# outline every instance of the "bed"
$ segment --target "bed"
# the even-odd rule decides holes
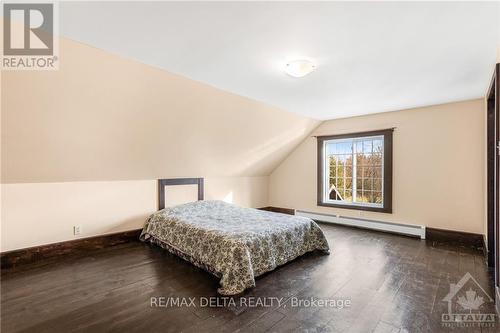
[[[189,180],[198,184],[198,201],[164,208],[165,192],[165,185],[186,184],[191,182],[184,180],[159,180],[159,210],[148,218],[140,236],[140,240],[155,244],[220,278],[220,287],[218,293],[224,295],[235,295],[255,286],[255,278],[308,252],[316,250],[329,254],[329,245],[320,227],[312,220],[308,218],[240,207],[226,202],[214,200],[203,201],[203,180],[199,178]]]

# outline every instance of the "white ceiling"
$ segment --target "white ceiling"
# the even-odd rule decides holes
[[[498,35],[497,18],[497,3],[435,2],[314,2],[217,2],[89,2],[83,3],[68,2],[60,4],[60,31],[63,36],[197,80],[228,91],[255,99],[280,108],[318,119],[331,119],[478,98],[484,95],[496,58]],[[306,58],[314,60],[318,67],[316,71],[301,79],[289,77],[282,70],[288,59]]]

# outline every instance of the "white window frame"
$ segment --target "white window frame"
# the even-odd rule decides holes
[[[375,203],[355,202],[357,189],[357,178],[356,174],[357,170],[357,159],[355,158],[356,152],[356,143],[360,141],[380,139],[384,145],[384,135],[377,135],[375,136],[366,136],[349,138],[339,139],[332,139],[323,141],[323,159],[325,172],[323,174],[323,202],[327,203],[347,205],[383,208],[384,206],[384,157],[385,151],[382,152],[382,190],[381,188],[382,196],[382,203]],[[341,143],[343,142],[352,142],[352,157],[353,155],[352,164],[352,195],[353,201],[337,200],[333,200],[329,198],[330,182],[330,169],[329,156],[326,155],[326,148],[328,144],[335,143]]]

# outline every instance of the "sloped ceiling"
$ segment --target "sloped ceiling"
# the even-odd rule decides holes
[[[219,2],[65,2],[60,4],[60,31],[63,36],[197,80],[227,91],[252,98],[283,109],[317,119],[329,119],[478,98],[484,95],[495,62],[498,37],[498,2]],[[283,66],[289,60],[303,57],[313,59],[318,65],[317,71],[302,79],[294,79],[283,73]]]
[[[2,118],[2,183],[21,183],[152,179],[172,177],[231,177],[268,175],[320,122],[275,108],[247,98],[232,94],[189,79],[70,40],[60,39],[60,65],[58,71],[7,71],[2,73],[1,106]]]

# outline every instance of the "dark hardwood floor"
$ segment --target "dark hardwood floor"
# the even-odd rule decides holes
[[[492,283],[481,252],[394,235],[322,224],[332,248],[332,255],[308,254],[257,279],[257,286],[245,293],[244,297],[276,297],[286,299],[286,304],[256,307],[240,306],[237,297],[234,305],[223,307],[151,307],[151,297],[195,297],[198,304],[202,297],[216,296],[217,279],[159,248],[134,242],[96,251],[85,257],[67,257],[54,261],[2,271],[1,292],[1,332],[234,332],[430,332],[496,332],[497,328],[473,327],[447,328],[441,326],[441,315],[447,311],[447,303],[442,301],[450,289],[450,283],[457,283],[468,271],[490,295],[494,295]],[[304,300],[312,298],[320,299],[349,299],[352,306],[341,309],[326,307],[293,307],[292,298]],[[487,302],[480,307],[481,313],[494,313],[494,304]]]

